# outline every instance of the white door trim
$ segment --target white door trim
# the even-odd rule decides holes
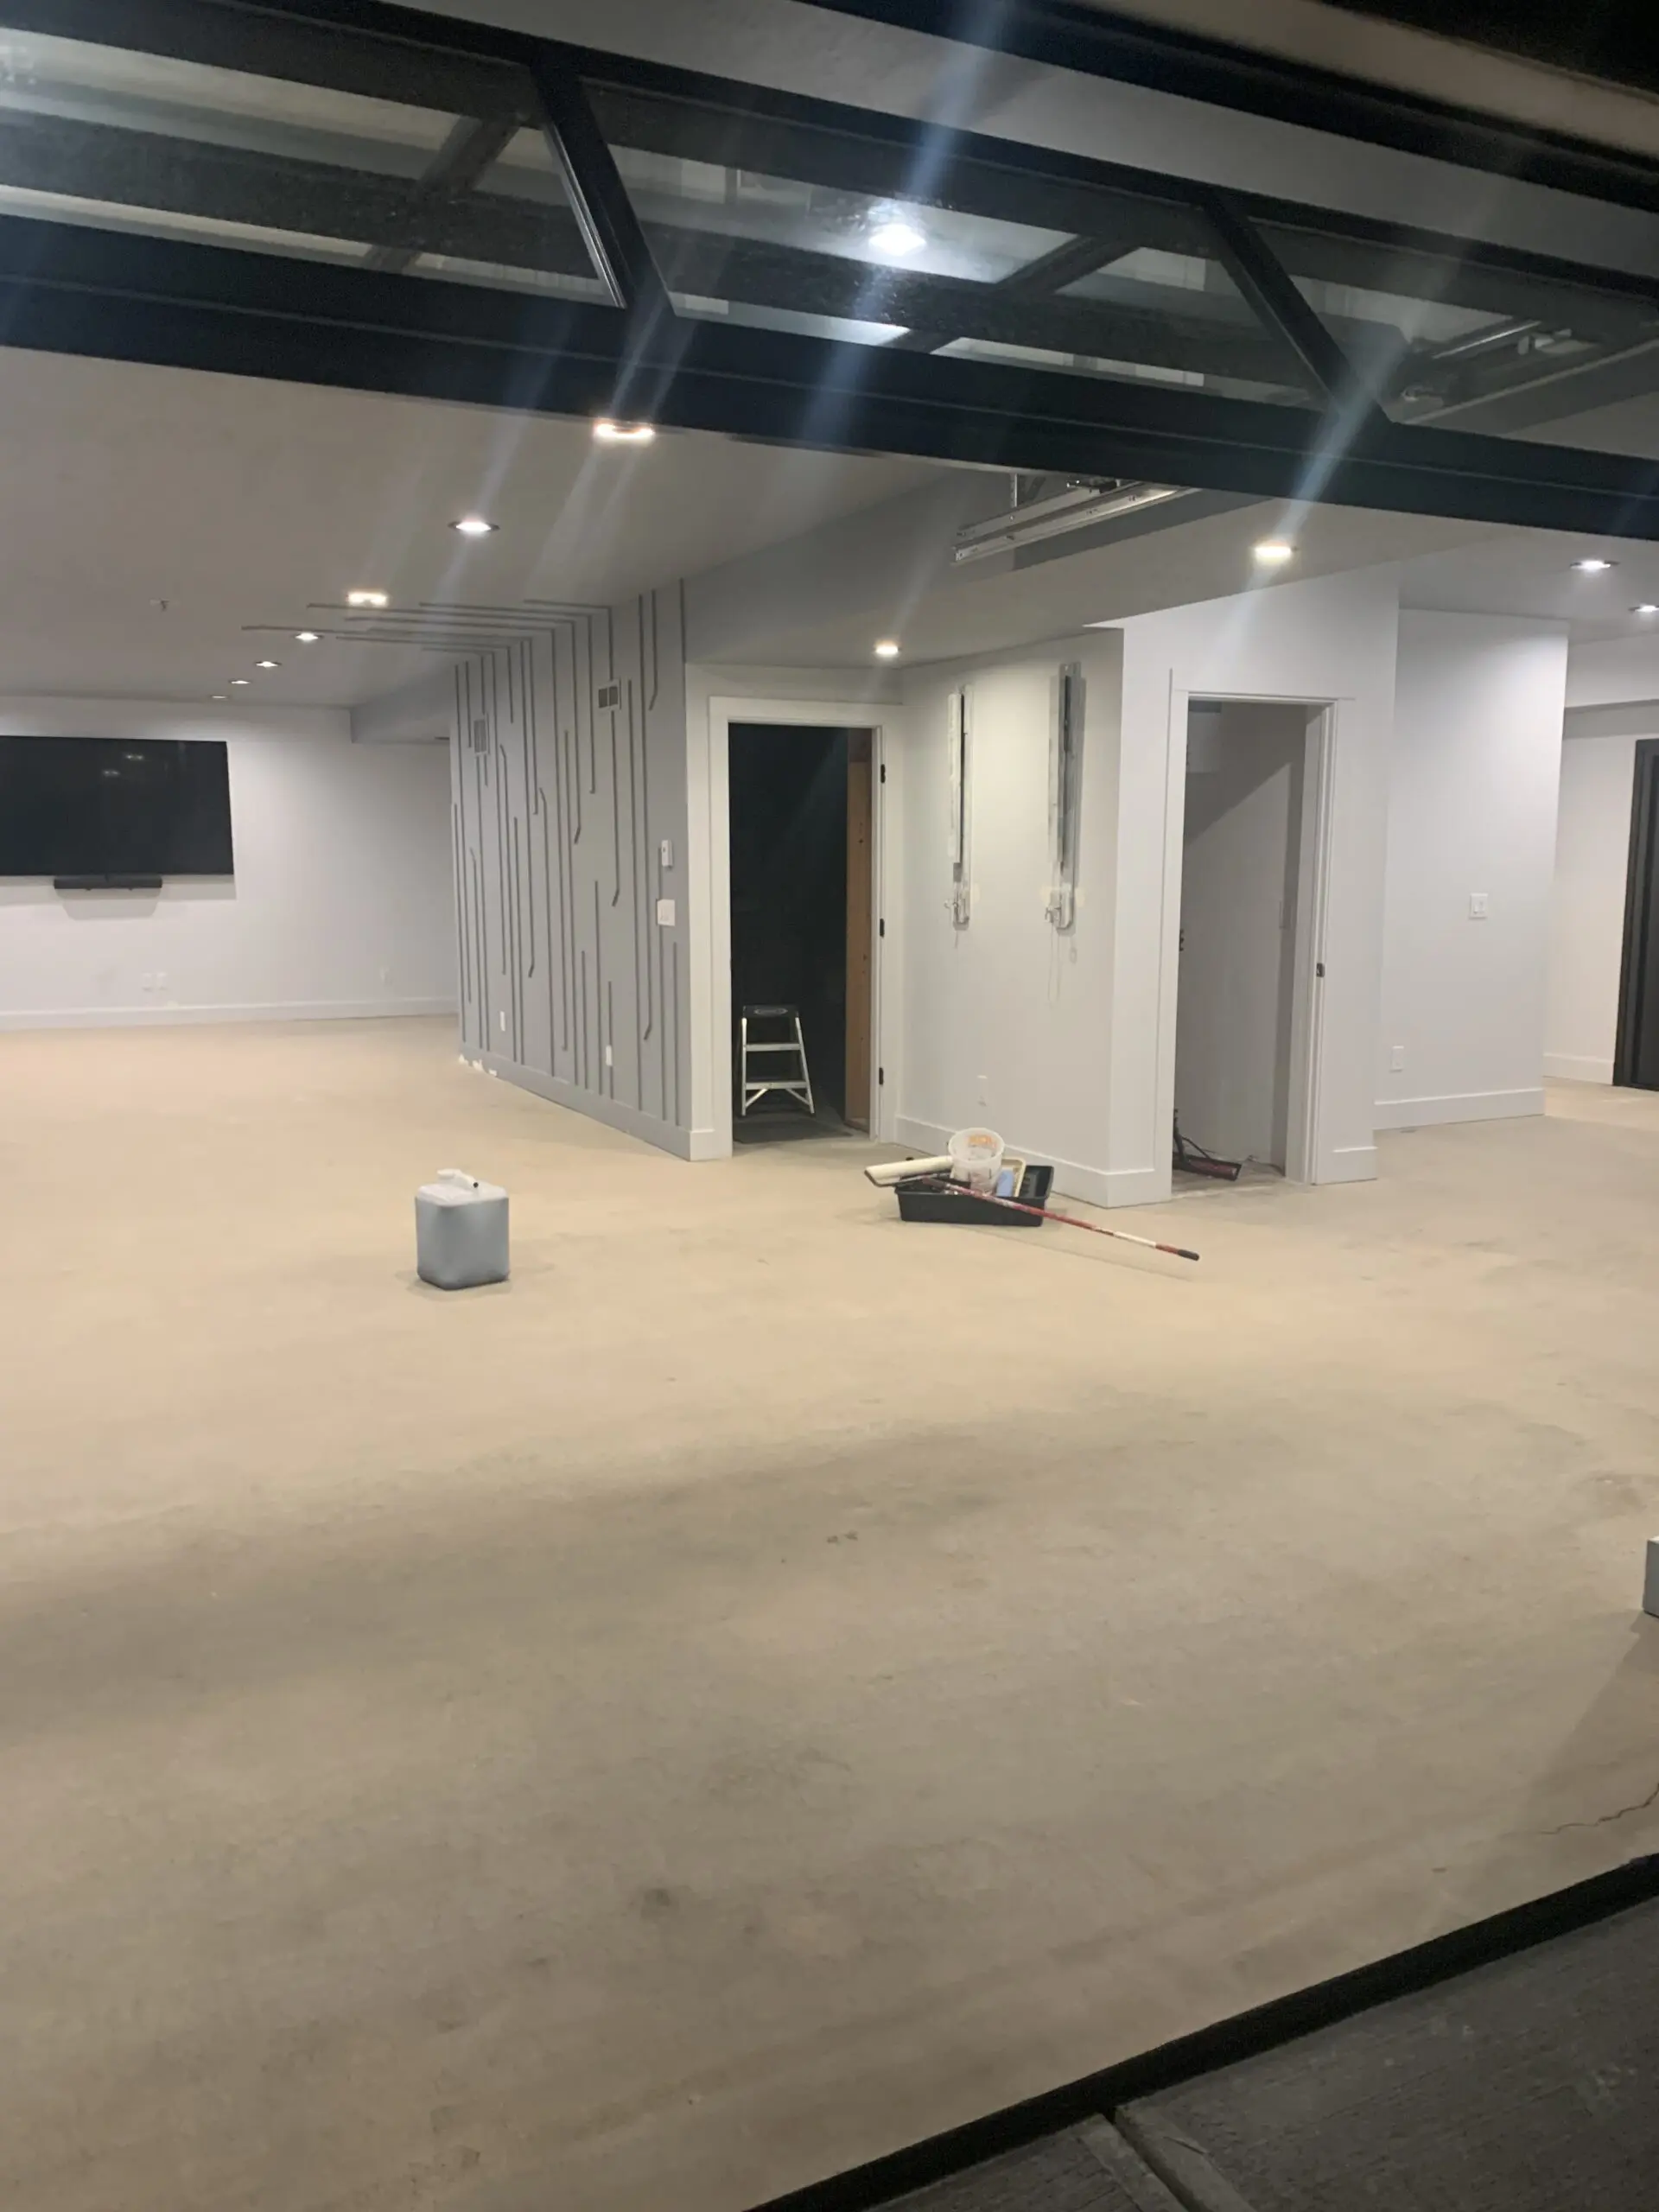
[[[1334,796],[1342,702],[1286,695],[1175,687],[1171,692],[1166,801],[1166,882],[1160,949],[1157,1128],[1173,1128],[1188,715],[1192,700],[1291,705],[1308,711],[1302,798],[1289,1079],[1290,1113],[1287,1149],[1287,1180],[1313,1184],[1347,1179],[1323,1153],[1322,1129],[1327,1039],[1324,1014],[1324,983]],[[1163,1196],[1171,1189],[1171,1171],[1166,1153],[1160,1163]]]
[[[709,702],[708,800],[706,898],[702,915],[709,946],[707,1011],[701,1037],[693,1034],[693,1054],[703,1054],[711,1076],[711,1117],[706,1141],[696,1147],[698,1158],[728,1158],[733,1151],[730,1063],[733,1022],[731,976],[729,810],[729,732],[734,721],[870,730],[873,738],[871,1076],[868,1127],[874,1135],[884,1130],[883,1097],[897,1095],[893,1083],[882,1085],[882,988],[886,942],[880,934],[886,855],[883,833],[885,746],[882,711],[866,702],[715,696]]]

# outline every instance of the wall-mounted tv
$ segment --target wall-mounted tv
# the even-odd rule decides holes
[[[222,741],[119,740],[25,735],[0,737],[0,877],[113,879],[232,874],[233,855],[226,746]]]

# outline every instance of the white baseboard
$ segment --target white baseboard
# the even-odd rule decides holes
[[[456,1014],[456,1001],[452,998],[349,1001],[303,1001],[269,1004],[177,1005],[126,1007],[90,1007],[0,1012],[0,1032],[137,1027],[421,1017]]]
[[[1014,1138],[1007,1138],[1007,1149],[1015,1155],[1051,1163],[1054,1170],[1053,1193],[1104,1207],[1158,1203],[1170,1197],[1170,1181],[1167,1169],[1160,1179],[1155,1168],[1111,1171],[1058,1158],[1039,1147],[1026,1145]],[[895,1118],[893,1141],[934,1156],[945,1151],[955,1129],[900,1115]]]
[[[1613,1081],[1614,1065],[1612,1059],[1547,1053],[1542,1063],[1545,1077],[1611,1086]]]
[[[1370,1145],[1334,1147],[1326,1156],[1324,1173],[1319,1177],[1320,1183],[1327,1185],[1375,1180],[1378,1174],[1377,1148],[1374,1143]]]
[[[1378,1101],[1375,1109],[1375,1126],[1379,1131],[1499,1118],[1521,1117],[1541,1115],[1546,1108],[1542,1085],[1535,1088]]]
[[[586,1090],[561,1078],[518,1065],[503,1057],[487,1052],[478,1056],[465,1054],[489,1072],[545,1100],[588,1116],[632,1137],[688,1160],[699,1155],[692,1149],[696,1137],[709,1133],[684,1130],[623,1102]]]

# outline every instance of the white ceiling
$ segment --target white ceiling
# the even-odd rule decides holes
[[[1421,610],[1511,615],[1561,621],[1575,645],[1653,633],[1657,618],[1637,616],[1632,610],[1643,602],[1659,605],[1659,544],[1565,536],[1539,531],[1495,533],[1478,544],[1423,556],[1407,562],[1402,577],[1402,605]],[[1605,573],[1583,574],[1573,563],[1585,556],[1611,558],[1615,565]]]
[[[528,598],[608,602],[757,549],[938,476],[930,464],[779,450],[699,434],[665,435],[644,450],[595,447],[585,423],[355,392],[0,349],[0,692],[192,699],[226,690],[230,677],[251,677],[246,703],[353,705],[428,672],[438,663],[419,648],[291,640],[307,624],[322,630],[352,588],[385,588],[399,608],[429,601],[501,606]],[[447,526],[476,511],[500,524],[496,536],[469,543]],[[257,676],[252,663],[266,653],[283,665]]]
[[[245,705],[358,705],[429,673],[446,658],[414,647],[330,639],[306,647],[292,633],[342,620],[344,594],[358,586],[385,589],[395,605],[512,606],[526,599],[602,602],[734,563],[727,603],[767,596],[746,581],[774,546],[955,474],[925,463],[790,452],[696,434],[666,435],[640,451],[594,446],[586,424],[353,392],[0,350],[0,693],[204,700],[246,676]],[[723,658],[867,669],[872,637],[898,632],[912,662],[1029,642],[1167,605],[1223,597],[1258,581],[1249,548],[1283,519],[1270,505],[1184,520],[1178,505],[1155,512],[1166,525],[1009,573],[1001,563],[952,571],[947,523],[931,529],[925,557],[894,578],[895,509],[844,524],[835,569],[794,593],[787,619]],[[1407,606],[1560,620],[1579,643],[1648,632],[1631,607],[1659,599],[1659,548],[1325,507],[1296,524],[1298,576],[1399,562]],[[496,536],[469,543],[447,525],[475,511],[500,524]],[[1575,572],[1573,560],[1593,551],[1618,563],[1599,577]],[[846,530],[870,541],[849,554]]]

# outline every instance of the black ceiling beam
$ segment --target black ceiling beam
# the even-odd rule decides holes
[[[520,128],[518,118],[510,115],[488,118],[458,118],[433,160],[419,175],[410,198],[421,210],[474,190]],[[391,270],[406,270],[420,257],[421,247],[377,245],[366,257],[369,267]]]
[[[203,4],[203,0],[4,0],[4,27],[333,89],[446,113],[481,118],[512,113],[525,124],[536,118],[534,94],[514,55],[488,53],[430,35],[439,19],[429,16],[424,37],[386,35],[359,25],[348,26],[323,11],[314,16],[287,10]]]
[[[1025,302],[1049,298],[1109,263],[1123,257],[1142,241],[1135,238],[1110,239],[1096,237],[1071,238],[1010,272],[988,288],[993,296]],[[910,329],[894,343],[906,351],[935,352],[964,333],[946,333],[925,329]]]
[[[463,189],[456,180],[486,170],[507,123],[459,124],[439,160],[412,181],[325,163],[48,115],[0,112],[0,185],[298,233],[372,248],[359,266],[407,270],[424,253],[583,279],[594,272],[574,214],[554,202]],[[981,284],[650,220],[645,235],[678,289],[766,308],[881,321],[928,333],[936,346],[962,335],[1294,388],[1294,369],[1266,334],[1217,315],[1179,314],[1160,302],[1027,297],[1027,288]]]
[[[528,58],[526,66],[536,91],[543,133],[591,259],[616,304],[649,315],[671,316],[674,312],[662,277],[607,142],[601,134],[579,75],[562,52],[550,48]]]
[[[1218,240],[1224,259],[1241,292],[1269,330],[1275,332],[1300,365],[1314,391],[1334,406],[1370,410],[1374,404],[1363,385],[1363,369],[1351,363],[1325,325],[1305,299],[1252,224],[1235,209],[1224,194],[1215,192],[1205,195],[1205,212]]]
[[[403,268],[425,252],[592,278],[595,273],[572,214],[558,205],[480,194],[443,182],[434,168],[411,180],[287,156],[24,111],[0,111],[0,185],[94,200],[131,210],[179,213],[370,246],[386,257],[368,265]],[[517,124],[459,124],[471,160],[481,156],[501,131]]]
[[[935,204],[1079,236],[1122,224],[1130,199],[1137,244],[1203,252],[1192,209],[1202,188],[1177,179],[972,133],[953,133],[951,159],[929,189],[918,158],[932,137],[927,125],[624,56],[527,39],[524,35],[372,0],[5,0],[9,23],[144,51],[162,53],[467,113],[493,114],[512,107],[528,124],[537,119],[524,66],[526,54],[556,50],[584,79],[604,133],[614,143],[791,175],[803,181]],[[1659,299],[1659,279],[1595,267],[1592,290],[1580,265],[1516,250],[1235,191],[1228,196],[1255,222],[1308,226],[1296,253],[1323,259],[1322,239],[1367,241],[1384,251],[1440,264],[1447,302],[1509,313],[1510,302],[1492,296],[1482,272],[1526,274],[1583,302],[1621,293],[1645,304]],[[1292,265],[1310,276],[1325,272],[1298,257]]]
[[[1276,121],[1640,209],[1659,213],[1659,164],[1640,154],[1559,131],[1514,123],[1494,114],[1109,10],[1089,0],[1009,0],[994,8],[979,0],[811,0],[835,12],[901,27]]]
[[[775,332],[681,321],[646,333],[614,310],[393,274],[12,218],[0,219],[0,327],[17,346],[582,416],[613,413],[628,379],[657,379],[659,423],[848,451],[883,452],[1040,472],[1136,477],[1282,500],[1313,496],[1336,504],[1659,541],[1659,469],[1611,455],[1377,421],[1344,443],[1313,410],[1231,400],[1201,391],[844,345]]]

